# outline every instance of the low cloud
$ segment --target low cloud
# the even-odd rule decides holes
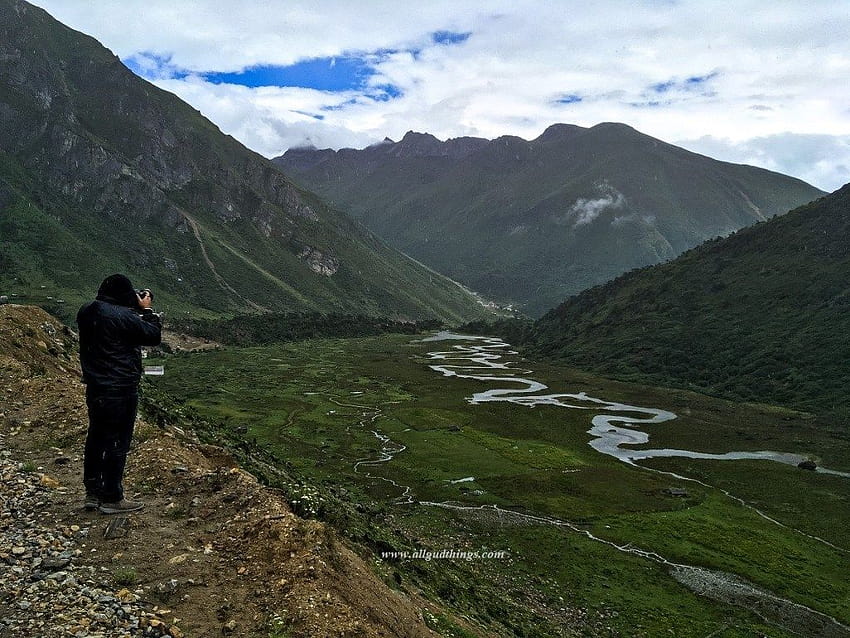
[[[605,211],[623,208],[626,202],[625,196],[605,182],[595,186],[602,196],[595,198],[578,198],[567,211],[566,218],[571,220],[576,228],[589,224],[595,220]]]

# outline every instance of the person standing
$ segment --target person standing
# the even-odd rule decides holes
[[[149,290],[137,291],[125,275],[115,274],[106,278],[100,286],[96,299],[80,308],[76,319],[79,329],[81,366],[85,385],[89,422],[85,446],[83,480],[86,491],[84,507],[88,510],[98,509],[103,514],[115,514],[140,510],[144,504],[125,499],[122,481],[138,407],[138,388],[142,373],[141,346],[155,346],[161,344],[161,319],[151,310],[152,294]]]

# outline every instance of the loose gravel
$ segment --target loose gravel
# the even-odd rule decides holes
[[[143,590],[115,589],[109,581],[110,574],[97,571],[93,566],[81,564],[86,538],[97,531],[90,527],[60,523],[50,512],[50,501],[57,496],[67,498],[46,476],[13,459],[0,433],[0,637],[44,637],[105,638],[133,636],[183,636],[182,630],[154,614],[142,598]]]

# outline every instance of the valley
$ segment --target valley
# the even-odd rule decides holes
[[[761,459],[720,460],[710,457],[734,451],[755,457],[766,449],[801,455],[837,472],[848,472],[846,442],[833,438],[815,415],[772,406],[734,403],[688,392],[611,381],[573,369],[524,360],[493,340],[425,340],[405,334],[357,339],[319,339],[281,345],[178,354],[165,358],[166,375],[151,382],[220,424],[220,436],[255,441],[307,487],[288,496],[302,514],[326,520],[379,556],[382,552],[428,550],[505,551],[505,560],[377,560],[377,565],[402,588],[417,588],[479,624],[486,635],[658,635],[670,630],[676,635],[793,635],[804,627],[820,626],[821,635],[845,635],[850,616],[844,574],[850,563],[843,527],[848,515],[848,479]],[[627,446],[629,457],[598,452],[609,430],[648,433],[653,448],[692,451],[698,454],[640,459],[643,446]],[[518,391],[493,389],[492,375],[504,386],[508,378],[527,377],[539,385]],[[600,428],[599,412],[605,412],[605,431],[595,438],[587,431]]]
[[[615,637],[773,638],[850,636],[850,339],[850,183],[830,194],[794,175],[847,176],[842,156],[819,162],[827,137],[850,150],[843,127],[812,106],[842,100],[830,95],[799,104],[799,111],[834,128],[829,136],[786,124],[750,143],[785,142],[752,157],[763,168],[710,158],[662,140],[726,139],[722,118],[700,111],[725,97],[740,59],[663,68],[670,51],[657,50],[643,74],[633,64],[647,52],[617,48],[617,65],[630,68],[629,91],[610,83],[617,70],[592,70],[587,92],[563,62],[592,40],[564,40],[574,21],[556,27],[554,67],[529,76],[540,90],[535,108],[487,92],[484,109],[420,87],[420,74],[393,74],[403,64],[444,66],[449,54],[477,51],[504,16],[476,17],[468,33],[454,20],[418,24],[422,7],[382,7],[419,31],[371,41],[370,3],[356,7],[370,25],[342,24],[342,7],[256,3],[239,11],[270,10],[263,35],[219,5],[222,43],[203,40],[195,3],[144,12],[137,21],[160,36],[191,24],[192,51],[206,50],[206,62],[120,34],[130,48],[111,50],[81,30],[122,3],[90,3],[67,25],[25,0],[0,0],[0,465],[4,503],[0,565],[0,638],[56,623],[75,635],[183,635],[498,638]],[[145,509],[123,518],[126,536],[108,537],[101,514],[81,511],[87,421],[74,316],[113,271],[152,291],[167,332],[163,344],[144,352],[151,375],[144,378],[127,482]],[[83,592],[73,573],[42,571],[42,561],[65,526],[68,570],[86,570],[113,610],[130,601],[118,624],[75,595],[68,617],[58,615],[53,578]],[[768,65],[759,63],[737,104],[757,124],[793,111],[759,85]],[[505,52],[544,33],[506,30],[481,68],[463,65],[483,87]],[[346,83],[312,87],[326,61],[328,74],[350,74]],[[348,43],[332,24],[357,31],[364,45]],[[423,120],[406,109],[418,101],[428,106]],[[672,127],[678,107],[691,133]],[[512,98],[526,82],[507,81]],[[291,10],[283,29],[268,25]],[[807,45],[803,76],[814,66]],[[655,47],[659,28],[642,34]],[[658,112],[660,128],[640,114]]]

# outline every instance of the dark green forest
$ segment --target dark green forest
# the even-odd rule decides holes
[[[711,240],[666,264],[634,270],[610,282],[574,296],[536,322],[504,321],[493,324],[477,322],[464,327],[471,331],[500,333],[528,352],[622,379],[682,387],[738,400],[772,402],[822,414],[847,417],[850,397],[850,276],[850,185],[776,219],[738,231],[728,238]]]

